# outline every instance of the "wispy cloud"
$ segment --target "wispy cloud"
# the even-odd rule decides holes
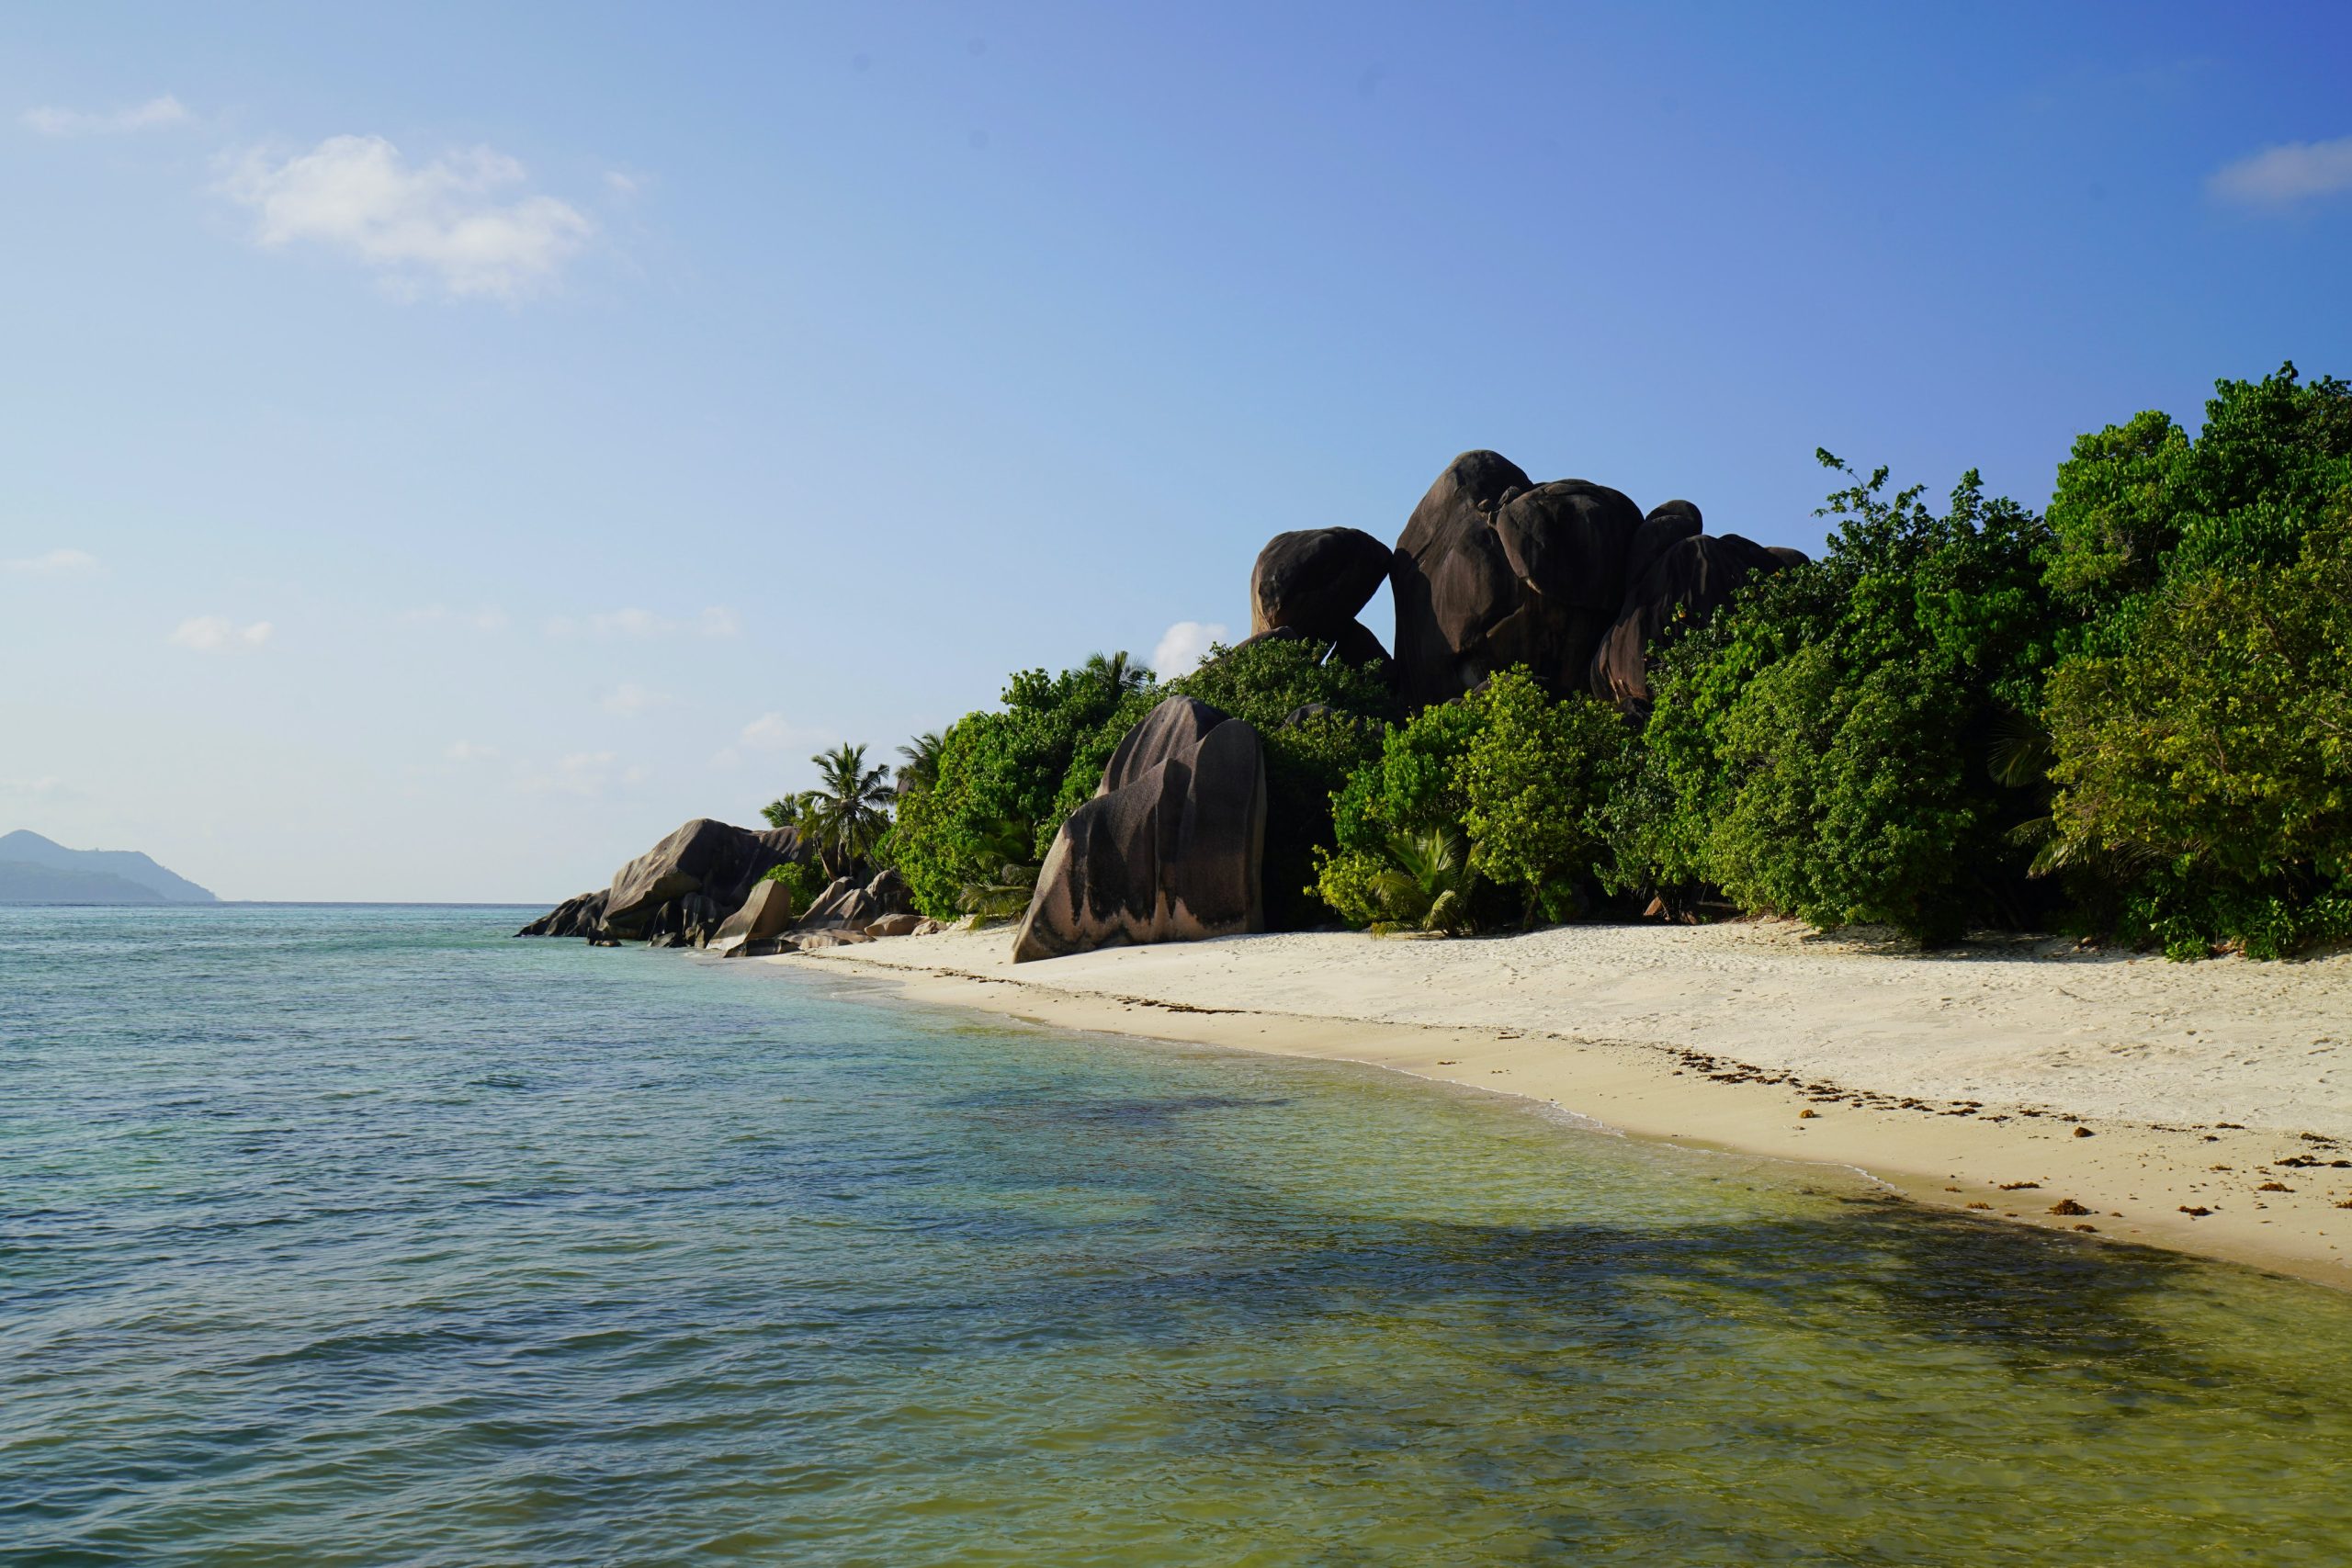
[[[600,705],[606,713],[622,717],[634,717],[655,707],[665,705],[670,699],[667,694],[635,682],[627,682],[619,684],[603,697]]]
[[[0,777],[0,797],[46,801],[77,798],[79,795],[56,775],[40,775],[33,777]]]
[[[820,748],[832,739],[832,734],[825,729],[791,723],[781,712],[770,711],[742,725],[734,741],[713,755],[710,765],[717,769],[730,769],[741,766],[746,750],[765,755],[803,747]]]
[[[0,573],[12,575],[59,576],[96,572],[100,568],[100,561],[95,556],[78,549],[56,548],[37,556],[0,560]]]
[[[2305,201],[2352,192],[2352,135],[2330,141],[2275,145],[2232,163],[2209,176],[2206,189],[2214,198],[2235,205],[2277,211]]]
[[[525,769],[515,774],[514,787],[524,794],[563,794],[587,798],[597,798],[616,788],[634,785],[650,777],[650,770],[640,765],[619,768],[616,753],[606,750],[572,753],[559,759],[551,769]]]
[[[185,619],[170,635],[169,640],[179,646],[203,652],[230,652],[257,649],[268,642],[273,631],[270,622],[259,621],[240,626],[224,616],[209,615]]]
[[[191,118],[186,107],[174,96],[164,94],[132,107],[107,112],[89,112],[53,107],[36,107],[20,115],[20,122],[37,134],[51,138],[125,134],[183,124]]]
[[[543,629],[549,637],[569,638],[584,635],[605,639],[648,640],[690,635],[711,638],[729,638],[741,634],[741,618],[730,609],[715,605],[685,617],[673,617],[635,606],[581,617],[560,616],[548,619]]]
[[[1225,640],[1229,631],[1224,624],[1181,620],[1168,627],[1154,649],[1150,668],[1164,679],[1181,676],[1195,669],[1205,657],[1211,645]]]
[[[501,753],[494,748],[461,739],[451,743],[444,750],[444,757],[449,761],[461,763],[495,759]]]
[[[289,157],[252,151],[233,162],[220,189],[255,214],[254,242],[268,249],[306,243],[345,254],[383,275],[400,292],[413,293],[421,280],[435,282],[449,296],[516,299],[550,288],[594,230],[589,219],[564,200],[523,190],[527,172],[519,161],[484,147],[460,151],[426,164],[411,164],[394,144],[380,136],[341,135]]]

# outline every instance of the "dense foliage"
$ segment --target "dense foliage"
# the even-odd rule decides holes
[[[1743,908],[1790,913],[1821,925],[1883,922],[1928,941],[1951,941],[1973,922],[2018,919],[2026,906],[2025,858],[2010,836],[2033,802],[1998,782],[1989,763],[2005,725],[2036,705],[2039,679],[2052,656],[2054,631],[2041,579],[2049,530],[2013,502],[1986,500],[1975,473],[1965,475],[1941,514],[1926,506],[1917,487],[1889,496],[1883,469],[1834,493],[1825,513],[1841,519],[1826,557],[1766,579],[1703,634],[1684,638],[1667,657],[1644,747],[1643,780],[1613,815],[1617,882],[1687,902],[1693,884],[1713,885]]]
[[[1264,739],[1269,781],[1265,883],[1271,923],[1282,929],[1339,917],[1377,929],[1457,932],[1611,908],[1692,917],[1709,908],[1785,913],[1826,927],[1872,922],[1940,943],[1979,926],[2070,927],[2195,955],[2225,946],[2269,956],[2352,930],[2352,388],[2284,369],[2259,381],[2221,382],[2196,434],[2154,412],[2079,439],[2060,471],[2047,516],[1986,493],[1972,470],[1941,508],[1820,454],[1845,479],[1822,512],[1837,524],[1823,557],[1753,581],[1706,625],[1679,620],[1651,651],[1653,704],[1645,726],[1510,670],[1458,701],[1400,715],[1378,668],[1350,669],[1309,640],[1256,639],[1163,686],[1119,656],[1012,678],[1002,705],[905,747],[896,828],[871,852],[896,858],[928,913],[1017,910],[1062,820],[1094,792],[1118,739],[1165,695],[1188,694],[1251,723]],[[838,843],[840,781],[775,808]]]
[[[1387,732],[1379,755],[1356,770],[1334,797],[1334,846],[1317,856],[1317,890],[1324,902],[1353,924],[1430,927],[1432,907],[1443,929],[1464,930],[1490,921],[1507,906],[1523,924],[1582,912],[1604,854],[1604,810],[1630,755],[1632,733],[1615,710],[1580,694],[1555,701],[1521,668],[1498,673],[1464,699],[1430,708]]]
[[[2051,677],[2046,707],[2052,797],[2048,859],[2068,871],[2090,919],[2181,957],[2232,944],[2266,957],[2316,940],[2352,936],[2352,750],[2345,732],[2352,682],[2352,386],[2324,378],[2303,385],[2290,365],[2260,382],[2222,382],[2194,439],[2154,412],[2080,440],[2061,472],[2051,514],[2059,537],[2047,576],[2054,592],[2092,613],[2075,652]]]
[[[1003,868],[1034,866],[1042,860],[1065,816],[1092,793],[1117,739],[1147,713],[1156,699],[1149,671],[1119,654],[1050,676],[1040,669],[1016,673],[1002,692],[1002,707],[967,715],[946,729],[935,754],[931,784],[901,799],[892,846],[894,860],[908,880],[918,908],[937,919],[958,915],[967,888],[1001,884]]]

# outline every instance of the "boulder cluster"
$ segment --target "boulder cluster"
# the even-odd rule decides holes
[[[1538,483],[1500,454],[1479,449],[1456,457],[1419,502],[1394,548],[1358,528],[1332,527],[1280,533],[1261,550],[1250,575],[1251,637],[1318,643],[1325,658],[1376,666],[1408,712],[1464,696],[1498,671],[1522,664],[1558,696],[1586,691],[1637,719],[1647,713],[1652,654],[1659,644],[1708,621],[1747,581],[1805,558],[1801,552],[1705,532],[1698,506],[1674,499],[1646,513],[1613,488],[1575,478]],[[1122,739],[1096,794],[1060,828],[1013,941],[1016,962],[1114,945],[1193,940],[1261,931],[1268,779],[1262,741],[1250,725],[1191,698],[1170,697]],[[609,888],[571,898],[518,934],[625,938],[742,954],[808,949],[939,929],[914,911],[904,879],[888,869],[863,884],[839,877],[796,919],[783,885],[763,880],[771,868],[807,858],[792,829],[761,833],[697,818],[622,869]],[[1359,618],[1385,581],[1393,594],[1394,655]]]
[[[704,948],[724,956],[754,956],[918,932],[925,923],[914,909],[910,888],[896,869],[886,869],[863,881],[838,876],[796,919],[787,886],[766,876],[775,867],[808,859],[793,829],[756,831],[703,818],[686,823],[617,872],[610,887],[576,896],[515,933],[521,936],[577,936],[601,946],[638,939],[655,946]]]

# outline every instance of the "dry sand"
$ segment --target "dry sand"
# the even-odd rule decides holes
[[[1629,1134],[1857,1168],[1916,1200],[2016,1221],[2233,1259],[2352,1287],[2352,953],[2284,964],[2227,959],[2185,964],[2044,941],[1982,943],[1936,956],[1769,920],[1693,928],[1577,926],[1492,940],[1418,941],[1318,931],[1128,949],[1012,966],[1008,929],[890,940],[773,961],[823,965],[895,980],[912,999],[984,1009],[1062,1027],[1354,1061],[1546,1101]]]

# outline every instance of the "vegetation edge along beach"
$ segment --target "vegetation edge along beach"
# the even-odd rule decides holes
[[[1984,1213],[2338,1277],[2352,1223],[2352,1118],[2336,1081],[2352,987],[2352,386],[2287,365],[2259,380],[2222,380],[2196,434],[2159,411],[2079,437],[2040,512],[1960,476],[1944,504],[1824,453],[1834,532],[1818,559],[1713,532],[1689,500],[1649,508],[1585,479],[1538,482],[1492,451],[1457,457],[1415,509],[1396,546],[1344,526],[1277,536],[1251,571],[1252,635],[1167,681],[1120,653],[1012,675],[999,705],[908,742],[892,766],[849,744],[819,757],[820,785],[772,803],[763,832],[697,819],[525,933],[652,942],[741,956],[817,955],[931,977],[919,994],[963,1002],[1010,991],[1078,1026],[1355,1056],[1539,1097],[1626,1129],[1861,1167],[1911,1194]],[[1396,613],[1392,651],[1357,616],[1385,585]],[[1353,1043],[1388,1026],[1416,1032],[1391,1048]]]

